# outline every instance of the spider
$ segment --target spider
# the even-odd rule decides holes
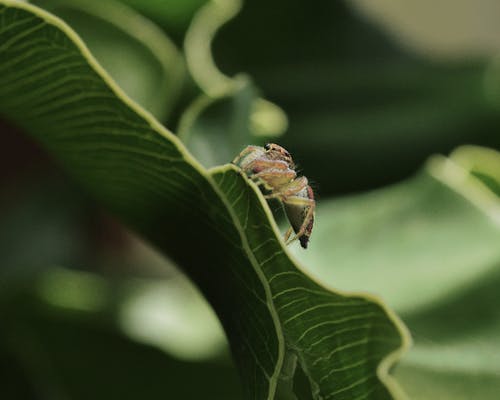
[[[307,248],[314,222],[314,215],[315,205],[314,194],[305,176],[298,177],[295,168],[295,164],[289,152],[278,144],[268,143],[264,147],[248,145],[232,162],[242,169],[248,177],[265,189],[265,198],[270,199],[279,199],[284,205],[286,214],[291,224],[284,237],[287,245],[298,239],[302,247]],[[290,238],[293,230],[295,236]]]

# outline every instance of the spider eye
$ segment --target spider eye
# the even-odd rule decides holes
[[[271,146],[268,142],[267,145],[266,143],[264,147],[265,149],[266,150],[270,150]]]

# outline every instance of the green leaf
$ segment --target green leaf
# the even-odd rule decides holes
[[[93,0],[89,1],[77,0],[44,0],[39,2],[42,7],[57,15],[72,27],[82,38],[98,61],[129,96],[159,119],[167,119],[182,86],[184,75],[184,61],[173,43],[156,25],[133,10],[113,0]],[[125,55],[127,62],[123,61]]]
[[[465,146],[453,152],[452,160],[473,176],[480,179],[490,190],[500,196],[500,158],[495,150],[471,146]],[[496,200],[492,200],[494,204]]]
[[[498,397],[500,364],[496,351],[500,345],[498,333],[500,322],[498,285],[500,277],[500,198],[490,188],[497,188],[500,181],[500,153],[485,148],[464,147],[453,153],[450,158],[436,156],[429,160],[425,169],[409,181],[392,187],[363,195],[323,202],[317,212],[318,225],[309,252],[296,254],[321,279],[348,290],[366,290],[383,295],[390,305],[396,309],[411,330],[415,344],[397,368],[396,376],[412,399],[493,399]]]
[[[438,180],[426,170],[407,182],[360,196],[347,197],[343,199],[324,201],[317,210],[317,224],[309,252],[294,252],[299,258],[324,280],[346,290],[367,290],[383,295],[388,302],[400,312],[433,304],[450,291],[457,290],[479,274],[489,269],[492,261],[500,257],[500,250],[497,245],[500,233],[490,217],[476,207],[466,198]],[[338,266],[332,270],[331,264]]]
[[[204,95],[199,96],[186,110],[183,114],[179,126],[179,137],[197,159],[207,168],[226,163],[250,143],[257,145],[262,145],[271,140],[275,140],[275,136],[282,131],[280,127],[277,131],[274,127],[282,126],[287,123],[282,118],[281,110],[274,108],[273,104],[259,98],[255,87],[247,78],[239,77],[235,83],[234,88],[225,94],[214,98]]]
[[[437,397],[444,399],[462,399],[479,398],[487,400],[497,398],[500,387],[498,380],[500,369],[500,361],[496,355],[500,342],[498,338],[498,330],[500,326],[500,314],[496,306],[499,300],[498,287],[500,280],[500,255],[498,251],[482,264],[469,263],[470,279],[455,290],[443,293],[442,300],[431,307],[418,309],[404,316],[415,334],[416,346],[407,356],[398,371],[398,377],[412,396],[417,400]],[[491,243],[492,249],[498,250],[498,238],[500,234],[500,197],[490,188],[498,188],[500,181],[500,153],[489,149],[474,147],[463,147],[454,152],[449,159],[441,163],[437,160],[432,166],[434,175],[453,190],[468,199],[475,209],[480,210],[489,222],[493,231],[490,238],[496,238],[496,243]],[[465,273],[461,271],[450,271],[449,279],[458,280]],[[478,223],[471,223],[467,228],[472,234],[477,234]],[[421,390],[422,386],[426,387],[425,391]]]
[[[408,343],[404,328],[395,315],[376,299],[368,296],[334,292],[312,279],[289,257],[266,202],[257,187],[230,164],[207,171],[185,150],[179,140],[125,95],[96,61],[73,31],[59,19],[33,6],[13,1],[0,0],[0,111],[33,135],[96,199],[175,261],[200,288],[215,310],[223,325],[242,379],[245,398],[272,399],[279,393],[290,397],[297,363],[309,382],[311,398],[344,398],[365,397],[385,399],[400,392],[388,372]]]
[[[245,99],[237,114],[240,119],[237,125],[233,123],[230,131],[238,128],[254,137],[268,136],[272,137],[281,135],[287,128],[288,123],[287,117],[279,106],[259,97],[256,89],[249,84],[249,79],[241,75],[230,77],[220,71],[214,61],[211,48],[213,39],[220,29],[239,12],[242,5],[240,0],[224,0],[220,2],[209,1],[196,13],[187,32],[184,44],[187,67],[193,79],[205,95],[213,100],[212,102],[202,98],[194,102],[192,111],[188,109],[187,114],[198,113],[203,112],[203,106],[200,111],[200,102],[204,103],[204,108],[208,108],[218,101],[235,98],[235,102],[241,103],[241,98]],[[235,135],[230,133],[229,137],[234,139]],[[227,121],[222,120],[223,124],[227,125]],[[206,145],[210,146],[208,140]],[[244,137],[245,133],[239,136]]]
[[[191,21],[194,14],[202,5],[206,3],[206,0],[122,0],[122,2],[127,4],[138,10],[152,20],[156,22],[170,33],[174,33],[176,37],[184,34]]]

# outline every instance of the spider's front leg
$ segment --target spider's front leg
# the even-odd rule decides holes
[[[241,151],[240,154],[233,159],[232,163],[238,166],[243,169],[244,169],[257,158],[262,157],[265,153],[265,149],[259,146],[254,146],[250,145]]]
[[[285,186],[296,178],[296,173],[292,168],[291,170],[286,162],[279,160],[270,160],[266,158],[259,158],[250,163],[247,168],[251,171],[247,171],[247,172],[252,180],[259,184],[261,184],[272,193],[279,191],[281,187]]]
[[[305,190],[308,186],[308,182],[307,178],[302,176],[302,177],[297,178],[288,182],[273,193],[266,196],[266,198],[277,198],[284,202],[286,202],[288,198],[293,197],[298,195]]]

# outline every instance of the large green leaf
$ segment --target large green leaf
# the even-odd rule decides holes
[[[377,300],[367,296],[334,292],[309,277],[289,256],[265,201],[256,186],[241,175],[235,167],[228,165],[207,171],[185,150],[179,140],[125,95],[98,64],[75,33],[59,19],[35,7],[19,2],[1,0],[0,5],[0,111],[37,138],[82,185],[117,216],[144,236],[181,266],[202,290],[221,320],[242,378],[245,398],[270,399],[279,396],[290,398],[296,366],[308,377],[310,398],[362,398],[385,399],[400,392],[387,372],[409,341],[399,320]]]
[[[382,294],[408,325],[414,337],[415,345],[397,368],[397,376],[410,396],[415,399],[494,399],[498,397],[500,360],[496,355],[499,343],[500,314],[498,310],[500,266],[500,203],[498,187],[500,180],[500,153],[485,148],[465,147],[454,152],[450,158],[438,156],[432,158],[420,174],[407,182],[369,194],[324,202],[320,206],[317,214],[318,226],[309,253],[296,253],[320,278],[347,289],[364,290]],[[330,269],[332,263],[339,267]]]
[[[494,242],[487,241],[483,246],[477,245],[469,249],[470,253],[479,253],[483,249],[483,262],[478,264],[468,261],[468,271],[461,269],[455,270],[452,265],[441,265],[440,273],[448,273],[448,279],[455,283],[462,282],[455,290],[443,290],[441,299],[430,307],[421,307],[403,315],[415,334],[416,346],[408,355],[396,373],[413,398],[417,400],[435,398],[464,400],[474,398],[496,400],[500,389],[498,377],[500,373],[500,360],[496,353],[500,345],[498,332],[500,325],[500,313],[497,306],[499,300],[498,287],[500,276],[500,255],[498,251],[498,243],[500,232],[500,201],[498,188],[500,183],[500,153],[488,149],[473,147],[464,147],[454,152],[448,160],[441,165],[438,159],[430,166],[434,176],[454,191],[467,198],[473,207],[482,213],[484,222],[474,221],[464,228],[473,235],[485,238],[482,226],[487,220],[492,231],[490,237]],[[464,275],[470,275],[468,281],[464,282]],[[461,248],[458,242],[455,249]]]

